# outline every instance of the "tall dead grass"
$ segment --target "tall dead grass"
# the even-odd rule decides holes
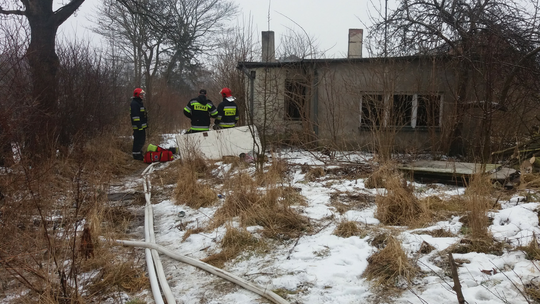
[[[339,237],[348,238],[354,236],[358,236],[362,235],[362,231],[358,225],[358,223],[354,221],[345,220],[341,220],[338,225],[334,231],[333,234],[339,236]]]
[[[210,167],[204,159],[195,154],[183,159],[182,162],[178,162],[178,178],[175,193],[176,200],[178,204],[184,204],[195,209],[211,206],[217,202],[217,194],[210,185],[200,182],[199,178],[207,176],[210,171]]]
[[[224,191],[227,195],[223,205],[215,213],[212,224],[213,228],[220,226],[235,217],[239,219],[242,227],[258,225],[263,226],[263,235],[273,238],[287,238],[295,237],[308,230],[310,226],[307,219],[296,212],[291,206],[305,203],[304,198],[296,191],[282,184],[278,185],[282,180],[286,168],[283,162],[279,162],[275,165],[271,165],[265,175],[256,174],[255,178],[243,171],[227,180],[224,185]],[[262,184],[266,185],[264,189],[259,187]]]
[[[49,159],[41,158],[39,162],[22,158],[19,163],[12,164],[10,171],[1,182],[2,192],[5,196],[1,203],[0,221],[4,224],[0,232],[0,274],[8,291],[17,285],[23,286],[27,292],[20,301],[61,302],[79,302],[92,301],[96,295],[90,292],[93,283],[84,279],[83,273],[95,271],[99,268],[115,268],[119,262],[106,257],[110,249],[108,245],[99,240],[99,236],[109,236],[111,226],[103,223],[115,221],[107,216],[106,206],[108,187],[115,174],[134,172],[138,168],[129,166],[133,161],[128,153],[118,146],[120,141],[108,141],[115,136],[103,134],[101,139],[82,140],[71,149],[62,150],[57,156]],[[92,244],[93,254],[89,256],[84,253],[80,244],[83,224],[87,227],[92,237]],[[107,292],[103,289],[101,295],[105,296]],[[116,231],[115,235],[119,235],[121,231]]]
[[[487,214],[492,203],[490,194],[493,188],[488,176],[483,174],[474,174],[471,178],[467,186],[464,197],[468,214],[467,217],[467,225],[470,230],[470,236],[475,239],[490,238],[488,231],[489,222]]]
[[[400,242],[396,238],[389,236],[386,240],[386,246],[381,250],[375,253],[368,258],[368,265],[363,274],[363,276],[377,285],[381,285],[384,287],[388,287],[393,286],[398,283],[400,279],[409,282],[418,274],[418,268],[414,262],[408,258],[401,246]]]
[[[375,184],[379,186],[383,182],[386,189],[386,194],[378,194],[375,199],[377,205],[376,218],[386,225],[394,225],[418,227],[428,222],[430,218],[426,207],[413,193],[414,189],[403,177],[399,172],[398,173],[390,163],[382,166],[377,175]]]

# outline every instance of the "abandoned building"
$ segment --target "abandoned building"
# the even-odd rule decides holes
[[[448,151],[457,147],[458,153],[467,145],[482,149],[484,137],[491,139],[501,137],[495,145],[504,146],[502,137],[523,131],[523,126],[518,124],[511,125],[502,123],[512,119],[504,108],[490,102],[485,102],[486,89],[472,81],[468,84],[469,88],[481,88],[468,90],[468,97],[458,100],[458,70],[452,60],[452,55],[442,54],[401,57],[362,58],[363,30],[352,28],[349,32],[348,58],[328,59],[314,59],[288,58],[284,60],[275,60],[274,32],[268,31],[262,33],[262,62],[239,62],[238,67],[247,75],[246,88],[246,102],[248,111],[255,124],[269,136],[274,136],[290,141],[299,141],[352,149],[390,149],[394,151]],[[488,135],[484,134],[487,122],[491,129]]]

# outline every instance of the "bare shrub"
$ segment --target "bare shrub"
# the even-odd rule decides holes
[[[398,172],[386,169],[381,177],[384,181],[387,191],[386,195],[376,195],[376,201],[377,207],[376,218],[380,220],[383,224],[390,225],[399,225],[418,226],[428,221],[429,216],[425,207],[416,197],[413,192],[413,187],[408,184]]]
[[[386,240],[386,246],[381,250],[375,253],[368,258],[368,265],[363,274],[363,276],[377,285],[382,285],[386,287],[394,286],[401,279],[410,282],[412,278],[414,278],[418,272],[417,265],[409,259],[396,238],[389,236]]]

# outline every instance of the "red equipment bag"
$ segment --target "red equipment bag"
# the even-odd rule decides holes
[[[162,150],[161,153],[160,160],[158,161],[162,162],[165,162],[173,160],[173,152],[168,150]]]
[[[165,150],[160,150],[162,151],[148,152],[146,153],[144,158],[144,162],[146,163],[159,162],[165,162],[173,160],[173,154],[171,151]]]

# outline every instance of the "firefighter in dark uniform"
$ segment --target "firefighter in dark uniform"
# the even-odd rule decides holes
[[[206,98],[207,91],[202,88],[199,92],[199,96],[190,100],[187,105],[183,110],[185,116],[191,119],[191,129],[186,133],[193,133],[200,132],[209,131],[210,125],[210,117],[214,118],[219,114],[216,108],[209,99]]]
[[[134,159],[139,160],[143,160],[144,156],[142,152],[142,149],[145,143],[146,138],[147,118],[147,113],[143,103],[145,92],[140,88],[135,88],[131,102],[130,111],[131,119],[133,130],[133,145],[132,154]]]
[[[236,98],[232,96],[232,91],[228,88],[223,88],[220,92],[224,100],[219,104],[217,108],[218,112],[218,116],[216,117],[215,122],[214,129],[219,129],[230,128],[235,127],[239,120],[238,107],[234,101]]]

